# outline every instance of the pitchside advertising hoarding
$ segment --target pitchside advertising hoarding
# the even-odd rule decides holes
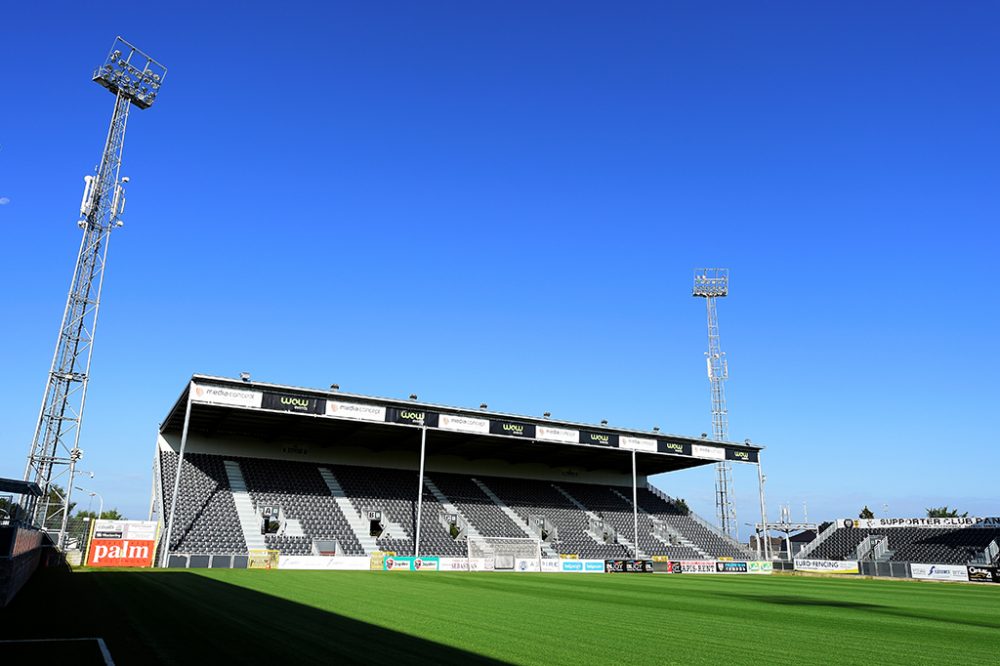
[[[440,557],[416,557],[386,556],[383,561],[383,568],[387,571],[440,571]]]
[[[992,566],[969,565],[967,568],[968,581],[976,583],[989,583],[1000,584],[1000,568]]]
[[[108,520],[93,520],[92,533],[88,549],[87,566],[96,567],[152,567],[157,535],[158,523],[153,521]]]
[[[964,565],[924,564],[913,563],[911,566],[911,576],[918,579],[968,582],[968,567]]]
[[[794,559],[794,567],[796,571],[818,572],[832,574],[859,574],[859,566],[857,561],[841,561],[825,560],[803,559]]]

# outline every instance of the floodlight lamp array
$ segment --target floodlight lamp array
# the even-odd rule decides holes
[[[120,37],[117,37],[110,53],[104,64],[95,71],[93,80],[115,94],[122,94],[142,110],[148,108],[154,103],[166,74],[166,68]]]
[[[714,298],[715,297],[725,297],[728,293],[728,269],[722,269],[714,268],[712,269],[698,269],[695,273],[692,295],[696,297]]]

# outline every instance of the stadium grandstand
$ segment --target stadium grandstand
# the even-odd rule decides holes
[[[366,556],[385,551],[400,556],[466,557],[469,539],[535,540],[543,557],[711,559],[719,558],[752,559],[754,554],[648,482],[648,476],[711,464],[723,459],[750,464],[759,463],[760,447],[749,445],[504,414],[403,400],[351,395],[335,390],[313,390],[196,374],[163,420],[157,439],[151,509],[162,521],[160,566],[243,567],[249,553],[264,550],[287,556],[333,555]]]
[[[943,518],[840,519],[831,524],[799,552],[797,558],[839,561],[862,561],[952,564],[992,564],[1000,560],[1000,518],[983,518],[956,517]]]

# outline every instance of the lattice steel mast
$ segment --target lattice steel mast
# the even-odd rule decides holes
[[[148,108],[155,101],[167,69],[118,36],[105,63],[94,72],[93,80],[115,94],[115,104],[101,160],[94,175],[86,176],[79,223],[83,234],[24,477],[39,484],[43,491],[32,518],[38,524],[59,531],[58,544],[63,547],[77,460],[82,457],[79,443],[103,280],[111,230],[121,226],[125,200],[124,186],[129,178],[120,178],[123,144],[130,107]]]
[[[692,296],[705,298],[707,310],[709,348],[706,357],[708,377],[711,385],[713,439],[725,442],[728,438],[728,415],[725,396],[724,383],[728,376],[728,364],[720,342],[716,299],[728,295],[728,269],[718,268],[696,269]],[[720,530],[734,538],[738,538],[738,530],[733,493],[732,467],[729,461],[717,463],[716,506]]]

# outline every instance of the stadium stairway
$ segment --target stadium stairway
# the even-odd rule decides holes
[[[483,535],[479,532],[467,516],[444,495],[433,481],[426,477],[424,477],[424,487],[431,492],[446,513],[461,515],[466,524],[466,535],[481,539]]]
[[[262,550],[267,548],[265,538],[261,531],[261,523],[254,506],[238,463],[231,460],[224,460],[223,463],[235,505],[239,521],[248,550]]]
[[[589,520],[601,520],[598,516],[564,489],[553,483],[552,486],[554,488],[571,502],[575,506],[586,514]],[[630,552],[634,552],[637,559],[642,559],[646,558],[646,554],[640,549],[636,549],[634,545],[619,531],[617,534],[617,542],[623,546]],[[596,543],[603,543],[588,530],[587,534],[593,538]]]
[[[538,534],[533,533],[528,525],[488,487],[481,480],[471,477],[471,481],[477,485],[489,499],[507,515],[513,523],[519,527],[528,538],[537,539],[539,538]],[[541,549],[544,557],[557,558],[559,554],[547,543],[541,541]]]
[[[807,544],[794,556],[799,559],[808,559],[812,553],[814,551],[828,539],[830,538],[837,528],[836,522],[831,522],[826,529],[821,532],[813,541]]]
[[[351,529],[364,551],[366,557],[379,550],[375,537],[370,536],[370,524],[368,520],[360,515],[347,496],[339,482],[331,471],[324,467],[319,467],[318,470]]]
[[[711,559],[708,554],[687,538],[675,527],[669,524],[663,523],[663,528],[676,537],[679,545],[689,548],[698,553],[704,559]],[[611,492],[615,494],[625,501],[630,506],[634,505],[632,500],[614,488],[610,488]],[[664,544],[665,546],[670,547],[675,544],[672,544],[655,533],[651,533],[652,538]],[[653,516],[641,506],[639,506],[639,512],[652,518]]]

